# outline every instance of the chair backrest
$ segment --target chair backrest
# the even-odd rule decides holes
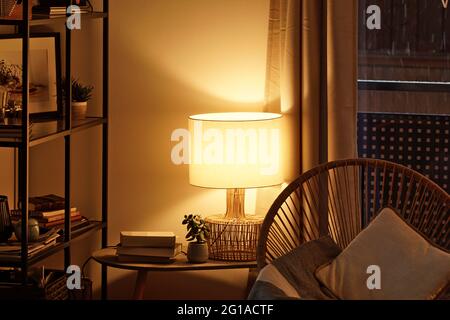
[[[304,243],[329,234],[341,248],[345,248],[376,216],[385,207],[392,207],[412,226],[437,247],[450,250],[449,222],[450,218],[450,196],[436,184],[424,176],[406,167],[386,161],[369,159],[355,159],[331,162],[308,171],[287,187],[274,202],[267,215],[261,230],[258,249],[258,264],[260,268],[275,259],[286,254]]]

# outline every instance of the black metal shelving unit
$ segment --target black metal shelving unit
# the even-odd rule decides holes
[[[30,267],[59,252],[64,251],[64,262],[65,268],[71,265],[71,247],[75,242],[101,231],[102,235],[102,248],[107,247],[108,198],[108,133],[109,101],[108,96],[109,74],[109,0],[103,0],[103,11],[81,14],[82,20],[93,19],[103,19],[103,69],[102,116],[78,121],[72,121],[70,108],[72,99],[71,84],[69,80],[65,89],[65,104],[59,103],[57,111],[33,122],[33,131],[31,136],[29,130],[30,119],[29,108],[29,85],[30,26],[65,24],[67,17],[50,18],[45,16],[35,16],[31,19],[25,13],[22,20],[0,20],[0,25],[15,26],[16,35],[22,39],[22,55],[23,77],[21,133],[16,136],[0,137],[0,148],[13,148],[18,150],[18,198],[22,212],[22,249],[20,261],[0,261],[0,267],[13,267],[20,268],[22,273],[23,285],[27,285],[27,272]],[[28,249],[29,168],[30,148],[56,139],[64,139],[65,187],[64,193],[65,201],[65,213],[64,236],[63,241],[45,251],[29,257]],[[93,221],[86,227],[75,232],[71,231],[70,209],[71,205],[71,149],[72,135],[94,127],[102,127],[102,221]],[[72,30],[65,28],[65,66],[65,79],[72,79]],[[102,267],[102,298],[106,300],[107,294],[106,288],[107,276],[107,268]],[[28,12],[30,1],[23,1],[23,12]],[[67,0],[67,6],[72,5],[73,0]]]

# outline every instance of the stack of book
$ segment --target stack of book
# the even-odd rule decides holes
[[[54,246],[58,243],[58,240],[61,236],[58,229],[54,228],[39,237],[38,241],[29,244],[28,249],[28,258],[32,258],[37,255],[41,252]],[[0,244],[0,262],[5,261],[10,261],[17,262],[21,260],[21,243],[16,241],[17,242],[9,242],[5,244]]]
[[[29,218],[36,219],[39,223],[39,227],[47,229],[54,227],[62,226],[65,221],[65,210],[47,211],[29,211]],[[83,218],[80,213],[76,208],[71,208],[71,221],[76,222],[81,221]],[[11,213],[11,217],[13,221],[17,221],[21,219],[21,211],[17,210],[13,210]]]
[[[118,262],[131,263],[171,263],[175,261],[177,255],[181,253],[182,247],[181,243],[176,243],[176,236],[171,232],[120,232],[121,243],[117,249]]]
[[[65,202],[65,198],[52,194],[49,195],[33,197],[29,197],[29,210],[33,211],[48,210],[59,210],[64,209]]]
[[[65,219],[65,212],[64,208],[65,204],[64,198],[54,195],[45,195],[47,196],[33,197],[29,198],[29,218],[36,219],[39,223],[40,228],[48,229],[64,225]],[[76,208],[71,208],[71,220],[73,223],[72,227],[80,227],[78,223],[85,223],[86,220]],[[21,210],[11,210],[11,217],[13,221],[17,221],[21,219],[22,214]]]
[[[55,17],[66,16],[67,14],[67,7],[52,7],[36,6],[34,7],[33,8],[33,14],[38,15],[43,15],[51,17]],[[82,14],[91,12],[89,7],[87,6],[84,6],[80,7],[80,13],[83,13]]]
[[[46,15],[51,17],[54,16],[66,16],[67,12],[66,0],[40,0],[39,5],[33,6],[33,14],[40,15]],[[91,11],[89,6],[85,0],[80,0],[77,5],[80,9],[81,13],[87,13]]]

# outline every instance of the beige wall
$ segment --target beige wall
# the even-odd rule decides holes
[[[171,230],[184,239],[184,230],[179,222],[184,214],[191,212],[207,215],[225,212],[225,192],[200,189],[188,185],[188,167],[172,165],[170,155],[174,144],[170,139],[172,131],[178,128],[187,128],[187,116],[196,113],[232,111],[262,111],[264,107],[264,96],[269,0],[233,0],[221,1],[199,0],[133,0],[129,1],[111,1],[111,80],[110,183],[109,240],[111,245],[117,244],[121,230]],[[175,274],[150,274],[146,297],[154,299],[236,299],[245,298],[247,270],[232,271],[190,272]],[[90,218],[100,218],[100,177],[99,130],[95,129],[75,136],[72,156],[74,185],[73,202]],[[101,107],[101,53],[100,24],[96,22],[83,22],[84,32],[74,32],[74,68],[78,77],[95,85],[97,89],[90,112],[95,115]],[[63,141],[56,141],[33,149],[32,157],[31,194],[50,193],[63,193]],[[111,270],[109,280],[109,296],[115,299],[131,298],[135,273]],[[264,190],[258,194],[254,191],[249,192],[247,204],[249,212],[265,213],[277,192]],[[0,151],[0,160],[4,169],[0,171],[0,193],[12,194],[10,186],[2,181],[12,181],[11,152]],[[81,264],[93,249],[99,247],[99,236],[93,236],[74,247],[74,263]],[[93,262],[88,269],[97,289],[99,285],[99,267]],[[61,266],[62,254],[45,263],[53,266]]]
[[[117,243],[120,230],[174,230],[182,240],[185,232],[180,223],[184,214],[191,212],[206,215],[225,212],[225,191],[213,191],[190,187],[188,179],[188,168],[184,166],[178,167],[171,163],[171,149],[175,144],[170,141],[172,131],[178,128],[187,128],[187,116],[196,113],[234,111],[263,111],[267,34],[268,0],[240,0],[220,1],[198,0],[183,1],[151,0],[132,0],[125,5],[111,1],[111,128],[110,215],[111,219],[110,240],[112,244]],[[198,272],[178,274],[152,274],[149,280],[148,298],[176,298],[180,299],[211,298],[244,298],[247,275],[246,270],[231,271]],[[112,298],[128,298],[132,288],[132,274],[113,271],[111,275],[110,294]],[[255,208],[249,201],[249,211]]]

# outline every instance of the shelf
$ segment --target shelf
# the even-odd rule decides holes
[[[107,122],[106,119],[98,117],[90,117],[83,120],[77,120],[72,122],[72,128],[68,130],[65,129],[65,119],[38,120],[33,122],[30,140],[30,147],[32,147],[57,139],[101,125]],[[20,147],[22,134],[18,133],[16,135],[7,137],[0,134],[0,147],[8,147],[15,148]]]
[[[107,130],[109,103],[109,21],[108,17],[109,7],[109,0],[103,0],[102,12],[81,13],[81,25],[86,25],[90,20],[100,22],[99,29],[101,36],[101,42],[98,46],[102,48],[102,93],[101,91],[103,116],[70,123],[67,117],[62,116],[65,110],[70,110],[70,108],[64,109],[61,100],[57,110],[40,114],[30,114],[30,128],[26,128],[25,124],[18,118],[14,124],[11,119],[6,120],[0,119],[0,148],[14,148],[19,150],[19,156],[14,158],[15,172],[14,187],[19,199],[26,201],[29,197],[30,157],[29,148],[59,139],[64,138],[64,154],[56,160],[64,162],[64,198],[70,198],[72,184],[71,180],[72,164],[70,155],[73,145],[70,136],[91,128],[96,127],[104,130],[94,130],[102,137],[101,153],[100,157],[102,164],[101,170],[102,210],[101,220],[107,221],[108,187],[108,130]],[[65,75],[68,79],[72,78],[73,44],[70,30],[66,30],[67,15],[51,16],[34,13],[33,17],[17,20],[0,19],[0,25],[14,26],[14,35],[29,41],[32,32],[36,31],[32,26],[48,26],[51,30],[63,28],[60,33],[66,34],[64,55],[61,59],[65,70]],[[64,265],[71,264],[71,253],[69,249],[74,242],[89,236],[100,230],[102,235],[101,242],[103,247],[107,247],[107,224],[100,222],[92,222],[83,229],[71,233],[71,241],[62,241],[53,246],[23,261],[16,256],[6,257],[6,261],[0,261],[0,267],[10,267],[21,268],[21,278],[27,279],[27,271],[29,266],[44,262],[43,260],[60,252],[64,252]],[[24,53],[22,57],[22,65],[30,64],[30,46],[24,46]],[[102,270],[102,297],[106,296],[106,270]],[[60,94],[64,101],[71,101],[70,93]],[[27,141],[28,134],[24,135],[28,129],[30,133]],[[28,284],[23,280],[22,286]]]
[[[62,16],[50,17],[47,15],[34,14],[32,19],[30,21],[30,26],[46,25],[53,24],[61,24],[66,22],[67,18],[66,16]],[[81,19],[103,19],[108,17],[108,14],[101,12],[94,12],[90,13],[81,13]],[[23,20],[14,20],[0,19],[0,25],[19,26],[23,24]]]
[[[62,251],[74,243],[81,240],[86,238],[99,231],[106,227],[105,223],[95,221],[91,221],[89,225],[83,228],[72,233],[72,240],[69,242],[60,242],[56,244],[56,245],[41,252],[28,259],[27,265],[30,266],[34,265],[42,261],[47,258],[52,256]],[[1,267],[20,267],[22,263],[16,260],[12,261],[7,261],[6,259],[0,261]]]

